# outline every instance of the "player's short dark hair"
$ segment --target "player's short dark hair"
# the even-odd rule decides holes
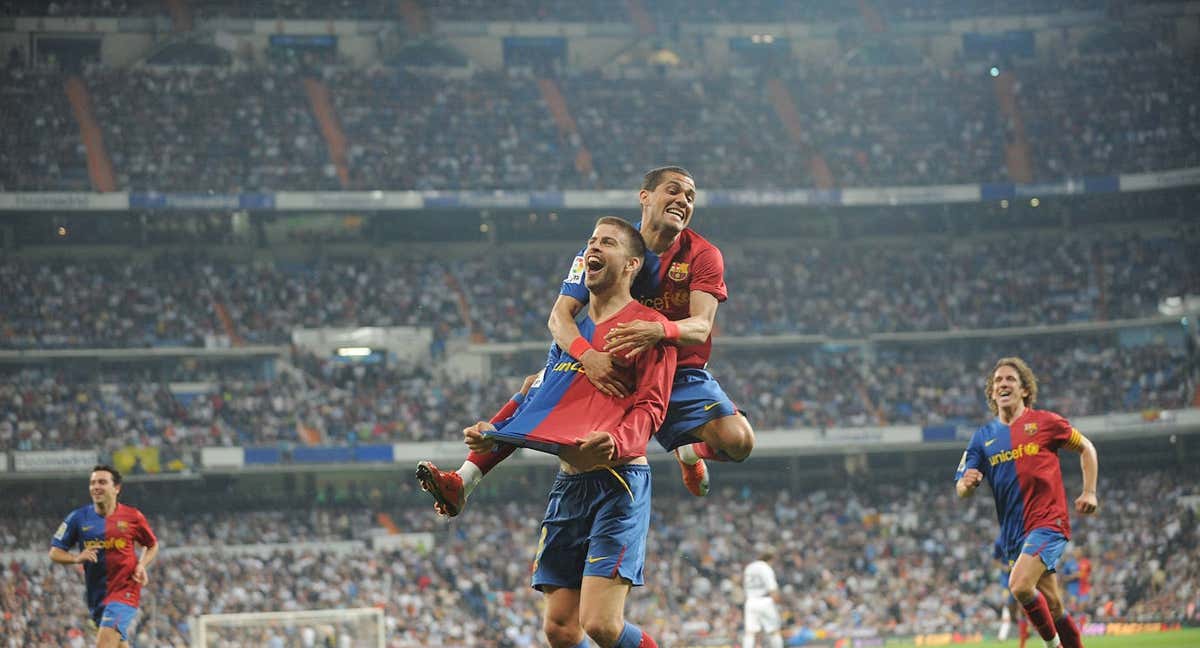
[[[1031,409],[1036,402],[1038,389],[1038,381],[1033,371],[1022,358],[1014,356],[999,359],[986,377],[985,390],[985,396],[989,409],[993,415],[998,414],[998,407],[992,394],[995,373],[1000,367],[1009,366],[1016,371],[1021,382],[1021,387],[1029,391],[1028,396],[1023,397],[1024,406]]]
[[[694,181],[695,179],[689,171],[679,166],[664,166],[649,170],[644,176],[641,189],[648,191],[653,191],[657,186],[663,182],[663,176],[668,173],[676,173],[685,176]]]
[[[625,234],[626,244],[632,256],[636,257],[644,262],[646,247],[645,241],[639,230],[626,220],[622,218],[614,216],[605,216],[598,219],[595,224],[597,227],[603,224],[612,225],[618,227]]]
[[[114,485],[120,485],[122,482],[122,476],[120,472],[109,464],[97,464],[93,467],[92,472],[101,471],[106,471],[111,473]]]

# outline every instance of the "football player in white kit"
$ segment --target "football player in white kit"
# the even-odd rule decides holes
[[[758,549],[758,559],[745,566],[743,577],[743,586],[745,595],[744,614],[744,632],[742,648],[754,648],[757,635],[761,633],[765,635],[765,648],[782,648],[781,620],[777,606],[780,595],[774,572],[769,562],[774,556],[773,548],[761,545]]]

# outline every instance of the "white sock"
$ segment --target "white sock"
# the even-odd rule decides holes
[[[1050,640],[1045,640],[1045,648],[1060,648],[1061,644],[1060,640],[1057,634]]]
[[[755,645],[755,633],[746,632],[743,637],[742,648],[753,648]]]
[[[1006,640],[1009,634],[1011,627],[1011,616],[1008,607],[1006,606],[1002,608],[1001,619],[998,631],[998,639],[1002,641]]]
[[[700,459],[693,447],[693,444],[687,444],[676,449],[677,455],[682,462],[688,465],[695,465]]]
[[[468,460],[464,462],[457,472],[463,480],[464,490],[464,500],[467,498],[484,477],[483,473],[475,464]]]
[[[780,633],[776,632],[768,635],[768,640],[769,648],[783,648],[783,639]]]

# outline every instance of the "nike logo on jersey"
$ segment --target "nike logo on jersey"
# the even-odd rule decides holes
[[[721,403],[718,402],[713,402],[703,407],[703,411],[708,411],[717,406]]]
[[[985,441],[985,446],[989,446],[994,443],[997,439],[992,439]]]
[[[586,561],[590,564],[606,559],[608,556],[593,557],[589,556]]]

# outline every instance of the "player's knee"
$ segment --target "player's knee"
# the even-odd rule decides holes
[[[624,628],[624,620],[621,618],[593,618],[595,619],[584,619],[584,629],[588,636],[595,642],[602,646],[610,646],[615,644],[620,636]]]
[[[583,633],[578,623],[568,623],[546,617],[543,622],[543,630],[552,648],[572,648],[580,643],[583,639]]]
[[[753,450],[755,441],[754,431],[745,417],[739,415],[731,418],[737,421],[730,426],[727,434],[722,435],[725,442],[722,449],[731,460],[737,462],[743,461],[749,457]]]
[[[1032,601],[1036,595],[1036,587],[1010,581],[1010,590],[1013,596],[1022,604],[1026,604]]]

